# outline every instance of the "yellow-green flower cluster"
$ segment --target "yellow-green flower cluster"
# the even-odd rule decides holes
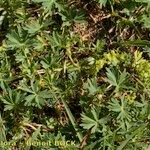
[[[150,62],[142,57],[142,52],[140,52],[136,51],[134,54],[134,58],[132,66],[134,67],[137,72],[137,73],[145,84],[146,87],[150,86]]]
[[[131,56],[125,52],[120,52],[117,50],[113,50],[108,53],[104,53],[103,58],[100,59],[96,61],[96,69],[97,73],[100,69],[102,69],[105,64],[116,66],[121,63],[125,64],[123,65],[125,66],[129,65],[131,61]]]

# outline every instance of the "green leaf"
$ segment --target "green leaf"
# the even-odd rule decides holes
[[[8,47],[10,47],[14,49],[17,48],[22,48],[29,47],[32,41],[28,38],[28,36],[23,30],[19,29],[16,30],[18,31],[13,30],[12,32],[7,34],[7,39],[6,44],[7,42]]]
[[[107,73],[107,78],[103,79],[111,85],[109,86],[114,86],[115,88],[114,92],[116,92],[116,93],[123,89],[130,89],[133,87],[127,86],[128,73],[124,70],[123,72],[119,72],[119,70],[115,69],[110,70],[109,68],[106,68],[107,71],[106,75]]]
[[[26,104],[31,104],[32,100],[33,101],[35,97],[36,96],[32,94],[30,95],[29,95],[25,98],[26,100],[25,104],[28,105]]]
[[[136,2],[145,3],[150,3],[150,0],[135,0]]]
[[[146,40],[142,40],[138,39],[138,40],[131,41],[127,41],[122,44],[128,45],[132,46],[130,45],[137,46],[141,46],[146,47],[144,46],[150,47],[150,41]]]
[[[89,79],[88,77],[87,81],[88,82],[84,84],[84,89],[87,89],[88,90],[90,95],[91,95],[95,94],[98,90],[99,89],[96,82],[96,79]]]
[[[5,96],[5,94],[0,97],[0,99],[4,104],[4,111],[10,110],[14,111],[20,109],[20,105],[21,107],[23,103],[22,103],[24,100],[24,95],[19,92],[15,91],[13,91],[10,89],[9,88],[7,92],[8,92]]]
[[[43,8],[47,11],[47,12],[52,13],[52,12],[54,8],[58,8],[60,12],[62,9],[63,11],[63,7],[56,1],[58,0],[33,0],[33,2],[42,3]]]
[[[105,123],[105,122],[107,118],[107,116],[105,119],[101,118],[100,120],[99,115],[100,112],[98,111],[94,108],[92,108],[89,114],[88,115],[88,116],[84,113],[81,114],[82,118],[82,123],[80,124],[83,128],[88,130],[91,129],[91,133],[95,133],[95,132],[99,131],[99,126]]]
[[[107,103],[109,104],[108,109],[109,107],[109,110],[116,112],[117,112],[118,116],[117,118],[118,120],[121,119],[122,120],[127,119],[129,122],[131,118],[130,113],[130,111],[127,101],[124,97],[121,97],[121,101],[117,99],[112,98],[111,102]]]
[[[52,97],[50,92],[47,90],[43,90],[45,91],[41,91],[37,94],[41,97],[44,98],[51,98]]]
[[[3,121],[2,117],[0,113],[0,131],[1,129],[0,136],[0,141],[6,141],[6,128],[4,124],[4,119]]]
[[[28,25],[27,23],[26,26],[25,25],[24,30],[27,30],[29,32],[27,33],[33,34],[39,32],[37,31],[41,31],[39,30],[43,27],[39,22],[39,20],[35,20],[31,21]]]
[[[98,2],[104,6],[105,6],[108,0],[98,0]]]
[[[150,16],[143,15],[142,18],[142,22],[144,23],[144,27],[149,29],[150,27]]]

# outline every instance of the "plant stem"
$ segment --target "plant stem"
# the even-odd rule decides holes
[[[75,122],[75,119],[70,110],[66,102],[62,99],[62,102],[66,110],[68,116],[76,132],[80,142],[82,142],[83,137],[81,132],[78,131],[78,128]]]

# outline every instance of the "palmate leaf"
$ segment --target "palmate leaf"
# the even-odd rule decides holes
[[[119,72],[117,69],[113,69],[111,70],[108,68],[106,68],[107,72],[106,75],[107,73],[107,78],[103,79],[111,85],[109,86],[114,86],[115,88],[115,90],[114,90],[116,93],[123,89],[130,89],[133,87],[128,86],[127,83],[129,77],[127,72],[124,70],[123,72]]]
[[[83,113],[81,114],[82,118],[82,123],[80,124],[83,128],[88,130],[91,129],[91,133],[94,133],[98,131],[100,132],[100,131],[99,127],[104,124],[106,123],[108,118],[107,117],[101,118],[99,118],[99,113],[100,113],[99,109],[93,108],[92,108],[90,112],[87,114]]]
[[[33,2],[42,3],[43,8],[47,11],[47,12],[52,13],[53,8],[58,8],[59,11],[63,10],[63,7],[56,1],[58,0],[33,0]]]
[[[131,118],[129,111],[129,107],[127,101],[124,97],[121,97],[121,100],[116,99],[112,98],[111,102],[107,103],[110,105],[108,107],[110,111],[116,112],[118,114],[117,118],[118,120],[121,119],[122,120],[127,119],[129,122]]]
[[[135,129],[131,131],[130,130],[130,135],[128,135],[126,139],[120,143],[120,144],[117,148],[116,150],[124,150],[125,149],[125,145],[126,146],[130,143],[128,142],[132,140],[133,139],[135,139],[133,138],[137,136],[137,138],[139,134],[143,134],[145,129],[146,128],[148,123],[144,123],[139,126],[135,128],[137,129]],[[149,144],[144,144],[143,147],[147,147],[148,146],[145,146]],[[142,144],[143,143],[139,144],[142,145]],[[144,150],[144,148],[141,149]],[[150,149],[145,149],[148,150]]]
[[[73,23],[82,23],[86,21],[84,21],[85,19],[85,14],[82,12],[78,12],[76,8],[71,8],[71,9],[63,11],[63,13],[59,13],[61,16],[63,22],[63,26],[69,26]]]
[[[150,28],[150,16],[143,15],[142,17],[142,21],[144,24],[145,29],[146,28]]]
[[[28,31],[28,33],[33,34],[39,31],[40,31],[40,29],[44,26],[40,24],[39,21],[40,20],[34,20],[32,21],[28,24],[25,25],[27,26],[23,27],[25,28],[23,29]]]
[[[110,83],[111,85],[116,86],[117,86],[117,74],[116,76],[114,72],[113,72],[108,68],[106,68],[107,72],[106,75],[107,73],[107,78],[104,80]]]
[[[21,105],[24,100],[24,95],[17,91],[12,91],[10,88],[8,91],[8,94],[4,95],[1,96],[0,99],[4,104],[4,111],[12,110],[16,110],[20,108],[19,106]]]
[[[136,101],[135,103],[136,107],[140,108],[141,111],[138,113],[145,117],[146,115],[149,119],[150,117],[150,105],[149,101],[146,100],[145,95],[142,95],[141,98],[141,102]]]
[[[98,90],[99,89],[97,85],[95,77],[94,79],[90,79],[88,78],[86,83],[84,85],[84,89],[87,89],[90,95],[95,94]]]
[[[34,92],[30,87],[25,84],[23,84],[18,88],[20,89],[27,92],[31,93],[35,93]]]
[[[8,44],[12,47],[14,47],[18,48],[22,46],[23,46],[24,42],[23,44],[19,36],[16,32],[12,32],[12,33],[7,35],[8,40]]]
[[[25,97],[26,103],[25,101],[25,105],[31,106],[32,105],[36,106],[40,108],[45,104],[45,100],[52,97],[51,96],[51,95],[49,91],[47,90],[43,90],[41,91],[39,87],[38,82],[31,82],[31,87],[28,86],[24,84],[23,84],[18,88],[20,89],[27,92],[28,93],[30,93]]]
[[[49,44],[50,44],[52,49],[57,49],[55,50],[59,49],[58,50],[65,48],[66,48],[66,42],[67,38],[66,40],[67,36],[63,35],[60,34],[60,33],[53,31],[52,35],[47,37],[48,39]]]
[[[21,48],[30,46],[31,42],[31,40],[29,39],[27,34],[26,34],[23,30],[21,34],[19,31],[12,31],[11,33],[7,34],[7,41],[6,42],[8,47],[15,48]]]
[[[99,126],[99,120],[95,110],[93,109],[91,110],[92,116],[93,117],[89,117],[84,114],[80,115],[82,116],[82,122],[81,126],[85,129],[89,129],[92,128],[91,133],[95,133],[97,130]]]

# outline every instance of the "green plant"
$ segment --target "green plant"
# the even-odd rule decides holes
[[[19,149],[28,150],[32,149],[41,150],[59,149],[66,150],[88,149],[109,150],[148,150],[150,141],[150,102],[150,44],[149,40],[150,16],[150,0],[77,0],[0,0],[0,132],[0,150],[5,150]]]
[[[121,73],[117,70],[112,70],[112,71],[108,68],[106,68],[107,72],[106,75],[107,73],[107,78],[105,78],[105,81],[109,83],[110,84],[109,89],[112,85],[113,86],[115,87],[114,92],[116,92],[116,93],[123,89],[128,89],[131,87],[127,86],[127,85],[126,83],[128,79],[128,74],[125,70],[122,72]]]

